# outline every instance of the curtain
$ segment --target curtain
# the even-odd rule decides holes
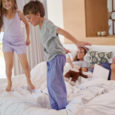
[[[38,29],[37,25],[36,27],[33,27],[30,23],[30,40],[31,42],[27,49],[27,55],[30,68],[31,69],[36,65],[42,61],[44,61],[43,47],[42,46],[39,39],[40,38]],[[23,72],[22,68],[19,62],[17,55],[14,55],[14,75],[22,74]],[[17,0],[18,10],[19,8],[22,12],[23,10],[23,6],[31,0]],[[43,2],[46,12],[46,16],[47,18],[47,13],[46,4],[47,6],[46,0],[40,0]],[[26,32],[24,24],[22,24],[22,28],[26,39]]]

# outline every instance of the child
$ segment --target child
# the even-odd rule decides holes
[[[43,5],[40,1],[31,1],[25,5],[23,10],[24,14],[28,19],[29,22],[34,26],[39,25],[38,30],[39,28],[40,34],[40,38],[41,42],[43,45],[46,59],[47,63],[47,86],[49,94],[50,102],[50,106],[51,104],[52,109],[60,110],[65,108],[67,104],[67,96],[66,87],[64,82],[63,73],[63,69],[66,61],[64,48],[63,47],[60,42],[58,38],[58,34],[62,34],[63,35],[67,38],[75,43],[76,45],[81,46],[89,45],[90,44],[78,41],[71,35],[67,32],[62,29],[57,27],[50,21],[44,18],[45,12]]]
[[[80,47],[77,52],[76,56],[74,57],[73,62],[70,58],[70,55],[67,59],[67,62],[73,67],[71,68],[76,68],[76,66],[78,70],[79,68],[80,67],[83,72],[87,72],[89,67],[90,67],[90,64],[86,61],[84,59],[85,54],[86,56],[87,50],[85,48],[81,47]]]
[[[0,12],[1,10],[0,17],[0,31],[3,26],[4,31],[3,42],[3,51],[5,60],[6,68],[6,73],[8,81],[8,84],[6,88],[6,91],[11,91],[12,86],[11,75],[12,77],[13,60],[14,50],[17,53],[22,66],[26,75],[28,86],[29,84],[29,88],[34,89],[34,85],[32,83],[30,79],[30,71],[27,59],[26,52],[26,45],[28,45],[30,44],[29,35],[29,26],[23,14],[19,11],[17,11],[17,9],[16,0],[3,0],[1,1]],[[25,45],[24,37],[21,30],[21,20],[23,21],[26,26],[26,30],[27,34],[26,44]]]
[[[73,78],[70,80],[76,82],[76,79],[77,81],[80,76],[81,76],[85,78],[87,78],[87,76],[86,76],[81,72],[87,72],[90,65],[87,61],[84,60],[84,56],[86,55],[87,51],[87,50],[82,47],[81,46],[78,50],[77,55],[74,57],[73,62],[70,58],[70,57],[67,58],[67,62],[71,65],[72,68],[66,73],[65,72],[65,77],[68,78]]]

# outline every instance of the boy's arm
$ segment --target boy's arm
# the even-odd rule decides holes
[[[57,31],[57,33],[62,35],[67,38],[67,39],[71,41],[75,44],[78,46],[76,47],[82,47],[86,48],[85,45],[91,45],[91,44],[87,42],[83,42],[79,41],[71,35],[71,34],[64,30],[60,28],[58,28]]]
[[[26,43],[26,45],[29,45],[30,43],[29,35],[30,31],[29,25],[25,17],[22,12],[18,10],[18,14],[20,18],[23,22],[25,24],[27,36]]]

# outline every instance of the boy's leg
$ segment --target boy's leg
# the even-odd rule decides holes
[[[11,91],[12,83],[11,77],[12,75],[13,61],[13,52],[4,52],[5,63],[6,67],[6,72],[8,83],[7,88],[6,86],[6,91]]]
[[[112,63],[111,66],[111,80],[115,80],[115,63]]]
[[[28,63],[26,54],[21,54],[19,55],[18,53],[18,57],[20,61],[25,74],[27,79],[27,82],[30,88],[33,89],[35,88],[31,81],[30,75],[30,71],[29,64]]]
[[[65,63],[66,60],[64,55],[57,55],[54,59],[49,62],[47,62],[47,86],[49,94],[50,102],[52,108],[57,110],[64,109],[66,107],[67,103],[67,95],[66,88],[63,75],[63,71]]]

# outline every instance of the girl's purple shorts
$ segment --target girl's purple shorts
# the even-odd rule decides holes
[[[26,53],[26,46],[25,41],[20,41],[12,42],[3,40],[3,48],[2,46],[3,52],[16,52],[18,54],[22,54]]]

